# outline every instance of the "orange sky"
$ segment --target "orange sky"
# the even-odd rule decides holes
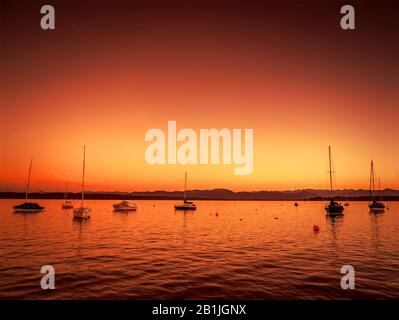
[[[6,1],[1,5],[0,58],[0,191],[24,190],[29,159],[33,156],[32,190],[64,190],[65,180],[68,176],[73,192],[79,189],[83,143],[87,146],[87,189],[112,191],[173,190],[182,188],[185,170],[189,172],[189,188],[209,189],[222,187],[238,190],[313,188],[328,188],[328,145],[332,146],[338,188],[367,188],[370,160],[374,158],[377,175],[381,177],[383,187],[399,188],[398,34],[397,15],[394,2],[384,2],[383,7],[372,2],[357,8],[357,30],[347,32],[339,29],[339,6],[336,2],[325,6],[311,2],[301,5],[295,2],[265,6],[232,1],[228,7],[195,1],[190,5],[175,1],[165,4],[128,3],[123,1],[101,6],[88,3],[73,6],[65,2],[56,6],[56,31],[40,30],[40,4]],[[176,120],[179,128],[254,128],[254,170],[250,176],[234,176],[233,165],[163,165],[149,166],[144,159],[144,133],[151,128],[167,129],[167,120]],[[284,12],[284,18],[276,16],[275,12]]]

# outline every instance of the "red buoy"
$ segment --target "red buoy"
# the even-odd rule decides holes
[[[314,232],[319,232],[319,230],[320,230],[318,225],[314,225],[313,228]]]

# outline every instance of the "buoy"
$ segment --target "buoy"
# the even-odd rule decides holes
[[[320,230],[318,225],[314,225],[313,228],[314,232],[319,232],[319,230]]]
[[[216,213],[216,216],[218,216],[218,213]]]

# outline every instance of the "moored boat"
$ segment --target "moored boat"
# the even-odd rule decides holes
[[[188,210],[192,211],[196,210],[196,206],[194,202],[190,201],[187,200],[187,171],[185,174],[185,180],[184,195],[184,199],[182,204],[179,204],[175,205],[175,210],[184,211]]]
[[[370,202],[369,203],[368,205],[371,212],[384,212],[385,210],[385,204],[381,202],[374,200]]]
[[[345,199],[344,206],[349,206],[350,204],[350,202],[348,200],[348,190],[346,190],[345,193]]]
[[[88,206],[84,206],[84,192],[85,172],[85,147],[84,145],[83,156],[83,162],[82,181],[81,199],[81,203],[80,207],[74,209],[73,212],[73,217],[76,219],[86,219],[90,218],[90,214],[91,210]]]
[[[64,201],[62,205],[62,209],[72,209],[74,207],[72,203],[72,202],[67,199],[68,193],[68,179],[66,182],[66,190],[64,194]]]
[[[81,206],[74,209],[73,211],[73,215],[75,219],[86,219],[90,218],[90,216],[91,208],[90,208],[87,206],[82,206],[81,204]]]
[[[74,207],[72,203],[73,202],[71,202],[67,200],[62,204],[62,209],[72,209]]]
[[[368,204],[368,206],[370,210],[370,212],[375,213],[385,212],[385,204],[381,201],[382,199],[380,183],[380,178],[379,181],[379,185],[380,201],[376,201],[375,190],[375,182],[374,165],[373,160],[371,160],[370,179],[370,200]]]
[[[18,205],[14,206],[14,212],[25,213],[35,212],[39,212],[44,210],[44,207],[38,204],[39,203],[26,202],[25,203]]]
[[[137,208],[136,204],[130,202],[125,200],[122,201],[118,203],[113,205],[114,209],[114,211],[136,211],[137,209]]]
[[[326,215],[331,216],[343,215],[344,208],[341,204],[337,202],[332,198],[329,203],[325,206],[326,214]],[[329,169],[330,183],[330,187],[332,193],[333,191],[332,175],[334,172],[332,171],[331,156],[331,148],[329,145]]]
[[[33,157],[30,161],[29,171],[28,175],[28,179],[26,189],[25,198],[25,202],[19,205],[13,206],[14,212],[19,213],[30,213],[39,212],[45,209],[45,208],[37,203],[31,202],[27,202],[29,193],[30,181],[32,167]]]
[[[344,208],[341,204],[337,202],[332,199],[326,206],[325,208],[326,212],[326,214],[331,216],[336,215],[343,215]]]
[[[193,202],[184,200],[183,204],[175,205],[175,209],[178,210],[196,210],[196,206]]]

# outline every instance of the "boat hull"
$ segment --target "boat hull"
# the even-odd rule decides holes
[[[370,208],[370,212],[375,213],[380,213],[385,212],[385,208]]]
[[[327,210],[326,215],[331,217],[338,216],[342,216],[344,215],[343,211],[339,212],[334,212],[328,211]]]
[[[117,212],[123,212],[136,211],[137,209],[137,207],[125,207],[127,208],[114,207],[114,211]]]
[[[182,211],[192,211],[196,210],[196,206],[191,206],[179,205],[175,205],[175,210]]]
[[[45,209],[14,209],[14,212],[17,213],[35,213],[43,211]]]

